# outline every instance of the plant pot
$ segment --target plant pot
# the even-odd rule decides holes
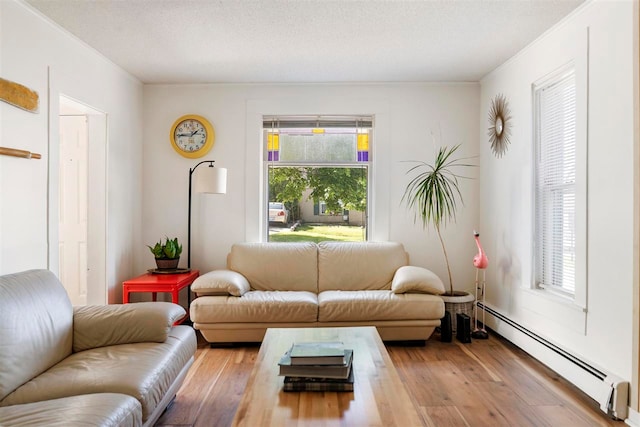
[[[157,258],[155,259],[157,267],[159,270],[163,270],[176,269],[178,266],[180,258],[179,257],[177,258],[172,259],[164,258]]]
[[[454,291],[454,295],[444,294],[446,295],[440,295],[445,303],[445,311],[449,312],[451,317],[451,324],[452,332],[457,331],[457,324],[456,313],[463,313],[467,315],[471,318],[473,317],[473,306],[475,299],[474,295],[467,292],[459,291]]]

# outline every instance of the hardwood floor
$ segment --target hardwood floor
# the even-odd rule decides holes
[[[471,426],[568,426],[624,426],[623,421],[613,421],[600,411],[597,404],[574,386],[504,339],[490,333],[489,340],[475,340],[470,345],[457,342],[442,343],[436,334],[423,346],[405,346],[388,344],[387,349],[396,368],[422,417],[423,425],[438,427]],[[191,426],[214,427],[230,426],[259,350],[259,344],[226,348],[211,348],[200,336],[195,362],[173,404],[158,421],[157,426]],[[312,425],[327,425],[319,420]]]

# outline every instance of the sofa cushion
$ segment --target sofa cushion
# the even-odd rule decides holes
[[[424,294],[396,294],[388,290],[370,290],[366,291],[322,291],[318,296],[319,309],[318,320],[322,322],[357,321],[428,320],[441,319],[444,315],[444,302],[439,296]]]
[[[392,281],[391,288],[393,292],[398,294],[405,293],[427,293],[437,295],[445,294],[445,288],[441,279],[434,273],[430,270],[421,267],[413,266],[403,266],[397,270]]]
[[[271,291],[277,290],[288,291],[305,291],[317,293],[317,247],[315,243],[306,242],[302,243],[272,243],[245,243],[233,245],[227,259],[228,269],[235,271],[243,275],[250,283],[252,290]]]
[[[394,242],[320,242],[318,246],[318,286],[319,292],[331,290],[344,290],[348,291],[363,290],[386,290],[390,289],[393,276],[398,268],[408,264],[408,256],[402,244]]]
[[[0,400],[20,386],[71,354],[73,334],[73,310],[65,290],[54,274],[47,270],[32,270],[0,277],[0,300],[2,304],[0,311]]]
[[[173,324],[184,317],[186,313],[183,307],[173,303],[165,302],[141,302],[143,303],[96,306],[82,306],[74,307],[74,330],[73,351],[77,352],[93,348],[122,344],[142,342],[164,342],[171,331]]]
[[[317,322],[317,295],[311,292],[299,291],[249,291],[241,297],[221,296],[210,296],[197,298],[192,302],[190,312],[191,318],[194,323],[257,323],[298,322]]]
[[[14,427],[27,426],[67,427],[82,426],[123,427],[136,427],[142,425],[141,404],[134,398],[125,394],[104,393],[75,396],[39,402],[0,407],[0,424]]]
[[[237,272],[229,270],[215,270],[202,275],[195,280],[191,286],[191,291],[198,296],[217,295],[224,295],[241,296],[245,293],[250,290],[250,285],[246,278],[241,274]]]
[[[181,371],[193,356],[196,350],[196,338],[193,329],[187,326],[175,326],[164,343],[138,343],[96,348],[73,354],[17,389],[0,402],[0,406],[28,403],[92,393],[117,393],[126,394],[136,398],[142,404],[142,420],[146,420],[160,402]]]

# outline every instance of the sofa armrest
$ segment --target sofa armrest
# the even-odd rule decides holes
[[[425,268],[414,266],[404,266],[399,268],[394,275],[391,286],[392,292],[397,294],[406,293],[425,293],[439,295],[445,293],[445,288],[441,279],[432,271]]]
[[[230,270],[215,270],[202,275],[195,280],[191,286],[191,290],[198,296],[222,295],[241,296],[250,290],[250,285],[247,279],[240,273]]]
[[[186,315],[184,308],[176,304],[165,302],[141,302],[143,303],[109,305],[101,306],[80,306],[74,307],[74,313],[73,324],[74,328],[73,351],[77,352],[93,348],[122,344],[144,342],[165,342],[174,323]]]

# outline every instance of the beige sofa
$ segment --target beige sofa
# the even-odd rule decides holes
[[[46,270],[33,270],[0,277],[0,426],[44,425],[51,426],[76,426],[80,425],[121,426],[153,425],[174,397],[194,359],[196,340],[194,330],[187,326],[172,326],[186,314],[183,308],[171,303],[143,303],[120,305],[72,307],[64,288],[53,274]]]
[[[444,302],[438,295],[445,291],[442,281],[429,270],[409,265],[409,257],[400,243],[388,242],[323,242],[318,244],[312,243],[246,243],[233,245],[227,259],[227,269],[213,271],[202,275],[192,284],[192,291],[197,295],[190,305],[190,315],[195,326],[210,343],[239,342],[257,342],[262,340],[268,327],[376,326],[383,340],[428,340],[444,314]]]

